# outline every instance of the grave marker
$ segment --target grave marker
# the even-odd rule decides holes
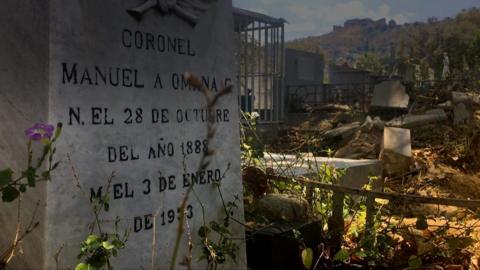
[[[401,109],[407,109],[409,102],[409,97],[406,91],[404,86],[398,81],[385,81],[375,86],[372,99],[371,106],[374,107],[386,108]]]
[[[10,89],[0,89],[0,93],[12,96],[16,102],[34,103],[33,99],[21,99],[22,95],[29,93],[37,95],[44,101],[48,100],[48,107],[41,103],[38,120],[64,123],[64,130],[58,145],[57,155],[63,162],[41,196],[46,202],[46,214],[40,218],[46,232],[36,237],[46,249],[39,251],[42,262],[29,262],[26,266],[51,269],[56,267],[53,257],[64,244],[60,257],[61,268],[75,268],[81,243],[88,234],[88,224],[94,220],[87,200],[106,193],[108,176],[115,172],[110,189],[110,211],[102,216],[105,231],[111,230],[116,217],[121,218],[120,227],[131,231],[126,247],[114,261],[115,269],[149,269],[151,265],[153,234],[156,239],[154,267],[163,269],[169,266],[177,231],[178,209],[185,192],[194,182],[196,186],[195,193],[205,208],[205,222],[222,221],[225,216],[222,201],[214,183],[219,183],[225,201],[232,201],[238,196],[236,218],[243,221],[242,189],[240,177],[240,161],[237,96],[234,92],[221,98],[210,116],[207,111],[205,97],[200,91],[189,86],[182,74],[187,71],[198,76],[213,96],[234,80],[233,23],[230,1],[197,0],[191,1],[178,1],[172,6],[166,1],[110,0],[101,1],[85,0],[66,1],[54,0],[44,4],[19,3],[9,0],[5,8],[11,12],[27,7],[25,19],[34,14],[30,21],[12,18],[12,23],[26,29],[36,20],[50,23],[42,25],[35,43],[39,48],[23,43],[22,35],[12,36],[18,48],[10,47],[14,55],[21,56],[21,49],[34,49],[41,59],[33,59],[43,70],[35,70],[33,83],[39,83],[37,93],[27,89],[38,85],[25,85],[18,79]],[[203,224],[202,206],[195,196],[190,195],[186,210],[189,231],[195,244],[199,244],[198,230]],[[89,199],[82,196],[75,185],[66,155],[70,155],[81,184]],[[197,171],[202,156],[208,151],[207,147],[215,151],[207,170]],[[176,265],[181,269],[179,262],[189,253],[186,233],[182,239]],[[242,269],[246,267],[243,243],[239,241],[240,248],[236,264],[228,266]],[[206,135],[206,128],[209,117],[215,122],[216,134],[208,143]],[[202,251],[196,246],[193,253],[193,268],[205,267],[206,261],[197,261]],[[244,238],[243,227],[232,222],[232,238]],[[34,107],[24,106],[27,116],[35,115]],[[25,69],[29,66],[15,65],[8,68]],[[5,73],[2,78],[10,77],[14,73]],[[19,125],[20,131],[28,126]]]

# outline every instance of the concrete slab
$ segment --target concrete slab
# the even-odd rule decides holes
[[[345,174],[340,179],[340,184],[348,187],[357,188],[362,188],[364,185],[369,183],[369,176],[375,176],[380,177],[382,173],[382,163],[378,160],[374,160],[364,159],[360,160],[324,157],[317,157],[309,155],[305,155],[300,158],[294,155],[286,155],[271,153],[265,153],[266,165],[273,168],[277,174],[289,177],[300,176],[310,176],[322,170],[322,166],[328,165],[340,170],[344,170]],[[377,190],[381,190],[384,184],[376,183],[374,188]]]

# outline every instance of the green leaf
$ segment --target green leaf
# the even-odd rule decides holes
[[[301,254],[303,264],[306,269],[311,269],[313,261],[313,251],[311,248],[307,248],[303,250]]]
[[[35,187],[36,174],[36,170],[33,167],[29,167],[25,172],[25,176],[26,176],[28,181],[28,185],[31,187]]]
[[[20,194],[20,192],[14,187],[10,185],[10,186],[5,187],[2,192],[2,200],[5,202],[10,202],[16,199]]]
[[[349,259],[350,255],[350,254],[347,250],[343,250],[343,249],[336,253],[333,259],[335,261],[345,262]]]
[[[8,184],[12,181],[13,172],[10,168],[6,168],[8,169],[2,170],[0,172],[0,188]]]
[[[198,235],[202,238],[203,238],[207,237],[210,231],[210,230],[207,226],[204,226],[200,227],[200,228],[198,232]]]
[[[89,235],[86,240],[85,243],[87,245],[91,245],[96,242],[98,241],[99,237],[95,235]]]
[[[103,241],[102,244],[103,248],[107,250],[111,250],[112,249],[116,247],[111,243],[108,241]]]
[[[112,242],[113,245],[118,249],[123,249],[125,247],[125,243],[117,239],[114,239]]]
[[[75,270],[89,270],[89,266],[87,264],[83,263],[79,263],[75,268]]]
[[[355,256],[361,259],[363,259],[367,257],[366,253],[363,251],[357,251],[356,253],[355,251]]]
[[[419,269],[422,265],[422,261],[420,257],[413,255],[409,257],[408,263],[410,268],[413,269]]]
[[[19,191],[23,193],[24,192],[26,191],[26,185],[25,184],[21,184],[19,188]]]
[[[423,215],[422,215],[418,217],[417,216],[416,227],[419,230],[424,230],[428,229],[428,225],[426,217]]]

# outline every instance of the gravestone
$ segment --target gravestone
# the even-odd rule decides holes
[[[459,103],[455,105],[453,109],[453,123],[455,126],[464,125],[468,123],[468,122],[471,118],[472,114],[471,112],[464,103]]]
[[[398,81],[385,81],[375,86],[371,103],[371,107],[391,108],[396,109],[407,109],[409,102],[409,97],[406,91],[404,86]]]
[[[203,92],[187,84],[183,73],[187,71],[198,76],[211,95],[219,93],[224,86],[232,83],[234,78],[233,23],[230,1],[200,0],[178,1],[173,5],[165,1],[118,0],[30,1],[7,0],[0,12],[3,27],[0,31],[5,38],[1,45],[0,79],[5,82],[0,90],[1,118],[8,130],[1,129],[0,168],[11,162],[13,168],[21,168],[25,138],[19,135],[33,122],[63,123],[64,129],[58,144],[56,157],[63,161],[47,185],[38,187],[26,203],[41,199],[40,222],[41,228],[23,242],[25,254],[14,264],[14,268],[56,269],[54,257],[60,250],[59,269],[75,268],[81,242],[86,239],[93,216],[88,200],[106,193],[108,178],[115,172],[110,188],[110,209],[100,217],[103,231],[113,232],[114,222],[119,217],[120,231],[129,230],[130,234],[126,247],[113,262],[115,269],[164,269],[169,267],[177,234],[179,207],[188,189],[195,183],[195,195],[191,193],[187,203],[185,230],[175,264],[177,269],[187,269],[179,264],[188,254],[188,235],[194,243],[192,263],[194,269],[205,268],[207,262],[198,260],[202,252],[198,232],[204,221],[222,222],[225,214],[221,197],[217,188],[218,183],[225,202],[235,201],[238,206],[234,213],[237,220],[243,221],[242,188],[240,177],[239,121],[236,91],[221,97],[209,116]],[[246,269],[244,245],[239,241],[237,263],[229,262],[225,268]],[[202,157],[209,150],[215,151],[206,170],[198,171]],[[231,229],[233,239],[244,239],[243,226],[232,222]],[[208,119],[213,119],[216,133],[210,141],[206,136]],[[2,228],[15,214],[14,209],[7,209],[0,220]],[[79,191],[73,176],[72,165],[86,196]]]
[[[403,173],[408,172],[412,159],[411,139],[410,130],[406,129],[391,127],[385,127],[382,142],[381,148],[380,159],[383,163],[385,173],[388,175],[397,175]]]

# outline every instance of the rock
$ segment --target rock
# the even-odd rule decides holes
[[[428,111],[424,114],[420,115],[407,115],[390,120],[384,125],[390,127],[412,128],[445,121],[447,120],[447,115],[443,109],[436,109]]]
[[[452,101],[449,100],[443,103],[437,104],[436,107],[440,108],[444,109],[442,108],[448,109],[446,108],[451,108],[452,106]]]
[[[269,221],[273,221],[302,222],[307,221],[309,217],[309,204],[305,199],[297,197],[292,195],[284,194],[267,194],[258,201],[256,205],[256,211],[260,214],[266,217]]]
[[[391,127],[387,127],[384,129],[384,133],[382,142],[380,155],[379,159],[383,161],[384,171],[386,175],[399,175],[408,171],[410,166],[412,163],[411,138],[410,134],[410,130],[406,129],[397,128]]]
[[[464,103],[459,103],[457,104],[456,104],[453,110],[453,116],[454,114],[453,123],[456,126],[466,124],[471,118],[472,114],[471,112]]]
[[[360,127],[361,131],[364,132],[369,132],[373,127],[373,121],[371,117],[369,116],[367,116],[365,121]]]
[[[341,125],[341,126],[334,129],[329,130],[324,133],[323,136],[326,139],[334,139],[338,138],[345,139],[352,137],[355,133],[360,127],[360,123],[358,122],[353,122],[353,123]]]
[[[360,128],[362,132],[369,132],[374,128],[378,130],[383,130],[384,126],[384,122],[378,117],[373,118],[373,119],[369,116],[367,116],[365,121]]]
[[[398,81],[385,81],[376,85],[374,89],[371,104],[372,107],[392,108],[396,108],[407,109],[409,102],[409,96],[406,92],[405,87]]]

